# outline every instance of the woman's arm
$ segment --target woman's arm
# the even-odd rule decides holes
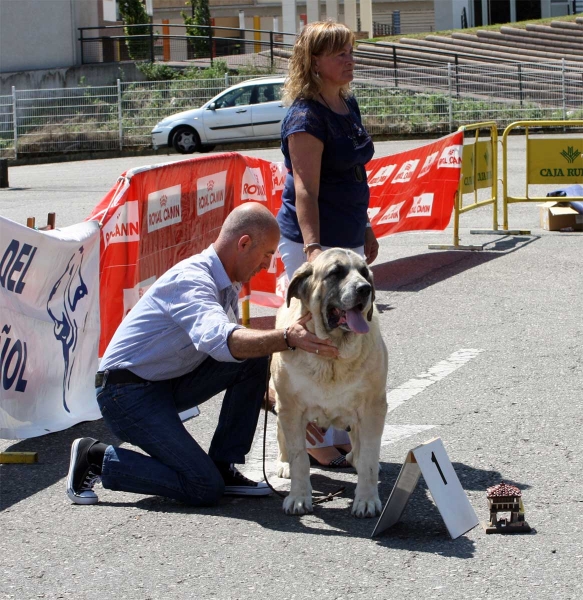
[[[319,209],[318,200],[321,170],[321,161],[324,145],[322,141],[310,134],[302,132],[289,135],[288,144],[293,173],[296,198],[296,208],[299,225],[305,245],[316,243],[320,243]],[[313,260],[322,250],[316,246],[312,246],[307,253],[308,261]]]

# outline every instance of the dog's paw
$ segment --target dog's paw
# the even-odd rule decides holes
[[[295,496],[289,495],[284,499],[283,506],[284,514],[293,515],[301,515],[311,513],[313,510],[311,496]]]
[[[361,497],[356,497],[352,506],[352,515],[358,518],[371,518],[377,516],[382,511],[382,505],[378,496],[368,497],[369,498]]]
[[[277,476],[281,478],[287,479],[291,479],[290,472],[290,466],[288,462],[279,462],[277,466]]]

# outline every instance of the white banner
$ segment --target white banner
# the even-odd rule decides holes
[[[11,439],[29,438],[68,428],[82,421],[97,419],[101,416],[95,398],[94,377],[98,364],[98,345],[100,333],[99,300],[99,229],[97,221],[89,221],[58,230],[36,231],[0,216],[0,438]]]

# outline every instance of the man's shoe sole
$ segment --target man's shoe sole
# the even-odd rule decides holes
[[[225,488],[224,495],[243,496],[267,496],[273,493],[270,487],[264,486],[260,487],[240,486],[226,486]]]
[[[70,466],[67,478],[67,495],[72,502],[81,505],[90,505],[98,503],[98,496],[93,492],[81,492],[86,495],[77,495],[73,489],[73,482],[74,466],[76,462],[79,444],[82,438],[78,438],[74,442],[71,448]]]

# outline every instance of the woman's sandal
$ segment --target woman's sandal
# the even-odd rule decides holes
[[[345,456],[341,454],[335,458],[331,460],[328,464],[321,464],[318,460],[308,453],[309,460],[311,466],[315,466],[321,468],[336,469],[340,469],[349,468],[353,466],[346,460]]]

